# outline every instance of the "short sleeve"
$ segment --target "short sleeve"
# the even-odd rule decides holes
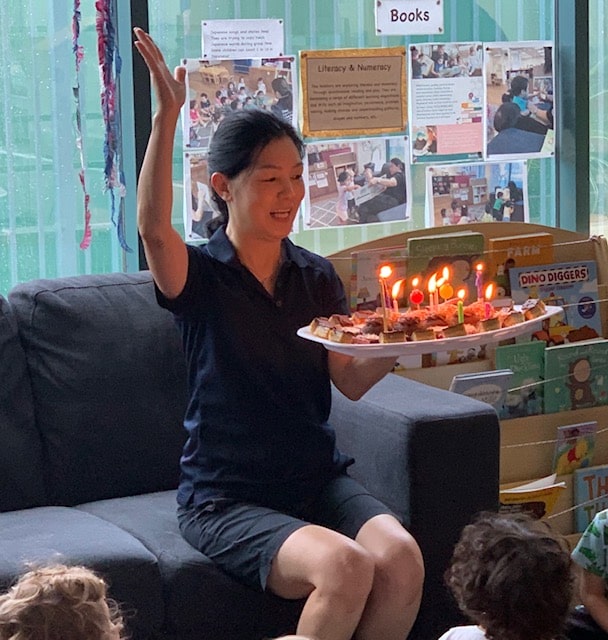
[[[606,578],[607,567],[608,531],[608,509],[598,513],[586,529],[572,552],[572,558],[575,563],[587,571],[602,578]]]

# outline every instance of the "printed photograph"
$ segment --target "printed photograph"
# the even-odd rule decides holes
[[[188,98],[183,110],[184,134],[184,146],[191,148],[207,149],[214,132],[222,119],[232,112],[245,109],[262,109],[267,110],[296,126],[298,120],[294,109],[298,99],[294,94],[294,57],[289,57],[237,60],[210,61],[194,59],[182,60],[187,70]]]
[[[459,165],[427,166],[427,226],[447,226],[478,222],[514,221],[521,222],[529,222],[529,213],[527,199],[527,166],[525,162],[482,163]]]
[[[407,137],[381,137],[364,140],[333,140],[306,144],[305,174],[307,187],[304,227],[310,229],[407,220],[410,215],[408,198],[410,177],[409,166],[406,162],[407,152]]]
[[[491,43],[485,45],[487,121],[486,135],[487,139],[486,158],[517,156],[540,157],[553,155],[554,149],[554,111],[553,48],[550,42],[541,42],[523,43]]]

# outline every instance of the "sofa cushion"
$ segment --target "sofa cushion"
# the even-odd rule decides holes
[[[42,450],[40,438],[34,422],[32,393],[27,373],[25,356],[18,337],[15,320],[10,311],[8,302],[0,295],[0,443],[0,512],[43,505],[46,500],[42,471]]]
[[[0,587],[2,591],[32,564],[37,565],[58,562],[69,564],[83,564],[100,572],[108,582],[110,595],[121,604],[127,618],[127,624],[134,640],[151,637],[161,628],[164,614],[160,574],[155,556],[133,537],[111,523],[79,510],[65,507],[42,507],[0,514]]]
[[[158,558],[159,568],[163,580],[167,625],[166,632],[183,640],[199,640],[203,638],[229,640],[256,640],[263,637],[274,637],[294,631],[303,603],[299,601],[288,601],[269,594],[264,594],[240,584],[216,568],[212,562],[183,539],[178,528],[176,513],[176,491],[172,491],[82,504],[76,508],[105,519],[123,529],[137,539]]]
[[[176,488],[179,476],[179,459],[185,435],[182,425],[186,402],[186,374],[179,336],[171,315],[157,305],[150,273],[142,272],[135,274],[109,274],[33,281],[16,286],[9,294],[9,300],[16,318],[30,373],[37,423],[43,441],[49,493],[53,503],[71,505],[86,501]]]

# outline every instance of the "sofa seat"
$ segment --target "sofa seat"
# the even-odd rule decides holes
[[[176,514],[176,490],[97,501],[80,505],[76,508],[115,525],[135,538],[157,558],[164,591],[164,603],[168,625],[164,630],[168,635],[184,639],[223,638],[227,632],[234,638],[261,637],[268,635],[279,635],[294,628],[303,604],[300,600],[291,602],[267,594],[263,594],[237,582],[215,567],[212,561],[188,544],[180,534]],[[213,603],[213,617],[201,603]]]
[[[94,567],[103,574],[110,584],[112,597],[120,602],[127,616],[132,612],[138,613],[129,621],[133,637],[152,637],[160,631],[164,618],[163,587],[157,557],[141,542],[129,533],[109,521],[87,512],[67,507],[49,506],[0,513],[0,587],[4,590],[14,581],[15,577],[32,565],[60,562]]]

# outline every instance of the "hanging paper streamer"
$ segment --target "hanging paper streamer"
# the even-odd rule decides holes
[[[80,92],[80,65],[84,57],[84,49],[79,43],[81,14],[80,9],[80,0],[74,0],[74,6],[72,22],[72,37],[73,51],[75,58],[76,82],[73,88],[73,93],[76,104],[76,145],[78,149],[80,157],[80,165],[79,178],[84,196],[84,230],[82,239],[80,245],[80,249],[86,249],[90,246],[92,235],[90,222],[91,218],[90,207],[90,197],[87,190],[85,172],[85,163],[83,143]]]
[[[111,219],[117,229],[118,239],[123,250],[132,252],[126,243],[124,213],[121,201],[117,208],[116,193],[123,200],[126,190],[123,173],[120,166],[120,135],[121,131],[118,108],[117,80],[120,75],[122,61],[120,57],[116,41],[116,25],[114,0],[97,0],[95,4],[96,12],[96,27],[98,38],[98,55],[102,88],[101,95],[101,103],[103,119],[105,128],[104,147],[104,165],[105,187],[110,194],[111,202]]]

